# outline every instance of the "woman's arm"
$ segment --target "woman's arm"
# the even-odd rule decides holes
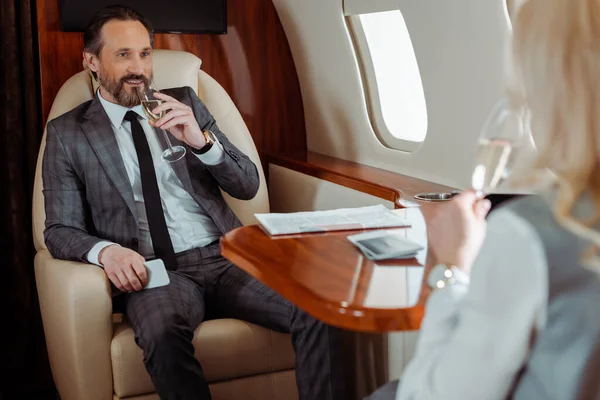
[[[545,256],[542,245],[535,231],[524,221],[509,211],[503,210],[493,215],[489,220],[487,237],[472,270],[470,284],[458,284],[436,291],[430,296],[415,355],[403,375],[397,400],[470,399],[504,399],[528,354],[530,335],[537,316],[545,311],[547,295],[547,277]]]

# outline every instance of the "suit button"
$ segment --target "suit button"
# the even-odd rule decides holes
[[[237,161],[239,160],[239,156],[234,152],[233,151],[229,151],[230,156],[235,160]]]
[[[131,241],[132,246],[137,247],[139,243],[139,240],[137,238],[133,238]]]

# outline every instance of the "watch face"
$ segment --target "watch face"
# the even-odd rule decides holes
[[[452,273],[451,272],[446,265],[436,265],[430,272],[428,276],[427,281],[428,285],[433,289],[441,289],[447,285],[448,279],[452,277]]]

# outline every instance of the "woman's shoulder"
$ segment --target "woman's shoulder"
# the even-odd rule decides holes
[[[547,261],[544,246],[536,226],[519,211],[514,208],[515,203],[495,210],[488,218],[487,235],[479,257],[473,268],[473,280],[485,281],[488,291],[494,287],[498,290],[517,289],[517,286],[524,285],[530,287],[538,286],[541,293],[547,279]],[[528,202],[535,210],[543,210],[543,205],[537,205],[530,199],[517,200],[518,203]]]
[[[488,218],[488,234],[497,235],[503,235],[503,241],[508,242],[523,240],[529,240],[533,244],[537,244],[542,245],[541,237],[539,233],[546,226],[551,225],[555,225],[555,222],[552,211],[546,198],[539,195],[530,195],[506,203],[490,214]]]
[[[540,237],[534,224],[530,219],[516,208],[517,202],[514,205],[503,207],[492,212],[488,217],[488,237],[493,236],[496,241],[495,244],[499,246],[505,246],[515,242],[520,243],[523,239],[535,243],[540,242]]]

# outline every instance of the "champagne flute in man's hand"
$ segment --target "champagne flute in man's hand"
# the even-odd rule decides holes
[[[483,126],[478,142],[477,157],[472,177],[472,188],[482,197],[491,193],[494,189],[508,178],[512,169],[525,137],[529,135],[529,112],[525,106],[511,106],[505,99],[497,103]]]
[[[151,112],[163,102],[155,97],[154,94],[160,91],[153,86],[155,85],[147,84],[137,88],[137,93],[143,109],[150,120],[154,122],[158,121],[165,113],[164,111],[158,114]],[[182,146],[172,146],[171,142],[166,131],[162,129],[161,130],[168,147],[162,154],[161,159],[165,162],[174,162],[183,158],[186,153],[186,149]]]

